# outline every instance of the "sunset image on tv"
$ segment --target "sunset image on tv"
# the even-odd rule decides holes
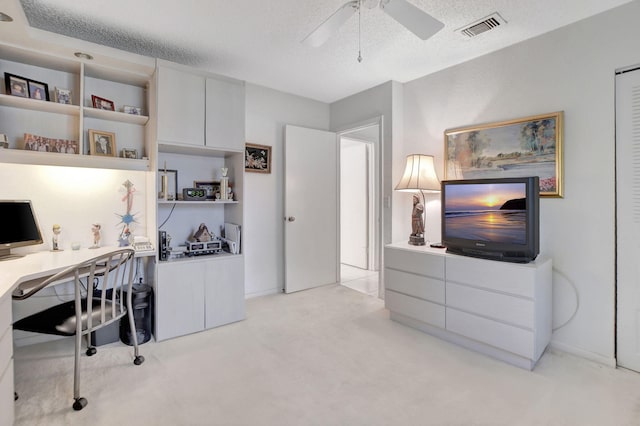
[[[447,238],[461,238],[482,241],[487,241],[522,244],[526,244],[526,185],[522,183],[501,183],[497,184],[485,184],[451,185],[446,188],[445,205],[444,204]]]

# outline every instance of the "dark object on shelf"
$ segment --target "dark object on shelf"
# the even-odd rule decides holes
[[[136,333],[138,344],[142,344],[148,342],[151,338],[152,331],[153,307],[153,291],[150,286],[143,284],[134,284],[132,290],[132,307]],[[130,325],[126,317],[120,321],[120,340],[129,346],[133,346]]]

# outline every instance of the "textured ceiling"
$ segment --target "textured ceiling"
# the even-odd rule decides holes
[[[577,21],[631,1],[621,0],[408,0],[445,24],[445,28],[427,41],[420,40],[379,9],[362,8],[361,35],[362,62],[358,64],[358,18],[354,15],[327,43],[316,49],[299,43],[305,36],[343,4],[344,0],[19,0],[31,27],[139,54],[189,65],[324,102],[332,102],[390,80],[405,82],[485,54]],[[457,30],[497,11],[508,23],[471,39],[461,35]],[[0,12],[2,4],[18,0],[0,0]]]

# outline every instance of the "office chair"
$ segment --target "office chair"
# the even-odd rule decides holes
[[[132,294],[134,249],[123,248],[98,256],[63,270],[51,276],[24,283],[13,293],[13,300],[26,299],[48,285],[70,281],[74,282],[74,299],[29,316],[14,323],[14,329],[39,333],[67,336],[75,336],[74,395],[73,410],[80,410],[87,405],[87,399],[80,397],[79,384],[80,355],[82,336],[87,336],[87,355],[91,356],[96,353],[96,349],[90,345],[90,333],[110,324],[128,315],[135,355],[134,364],[139,365],[144,362],[144,357],[139,354],[138,344],[131,300]],[[101,282],[101,288],[94,290],[94,283]],[[87,303],[88,298],[92,303]]]

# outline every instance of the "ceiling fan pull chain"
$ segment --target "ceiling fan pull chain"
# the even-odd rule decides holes
[[[357,59],[360,64],[362,62],[361,49],[361,12],[362,0],[359,0],[358,5],[358,57]]]

